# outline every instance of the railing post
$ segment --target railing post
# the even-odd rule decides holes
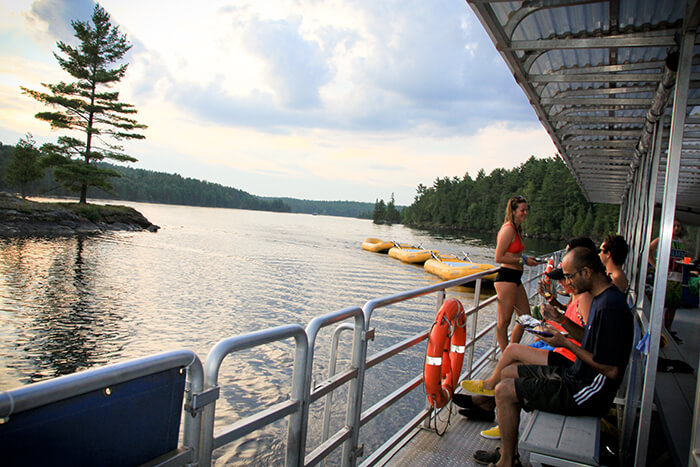
[[[477,311],[471,316],[471,327],[470,332],[471,340],[475,338],[477,332],[480,300],[480,293],[482,281],[480,277],[476,282],[474,291],[473,306]],[[475,345],[470,345],[467,358],[467,369],[469,377],[473,377],[472,373],[473,369],[473,363],[475,351]],[[469,335],[466,339],[469,340]]]
[[[183,419],[183,445],[193,449],[193,459],[198,462],[201,445],[202,412],[192,411],[184,410]],[[187,368],[187,377],[186,396],[185,407],[190,402],[194,394],[201,392],[203,388],[203,368],[200,359],[195,355],[192,361]]]
[[[357,458],[362,455],[362,451],[359,445],[359,434],[361,423],[362,401],[364,383],[365,369],[368,341],[367,341],[369,321],[363,313],[355,316],[352,352],[352,367],[357,368],[357,378],[351,381],[348,393],[348,402],[347,407],[346,422],[351,431],[351,437],[343,444],[342,461],[342,466],[347,467],[351,466],[354,467],[357,463]]]

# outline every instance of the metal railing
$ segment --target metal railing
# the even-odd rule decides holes
[[[193,396],[201,401],[196,408],[202,411],[200,445],[198,449],[200,466],[210,465],[213,450],[289,415],[285,465],[317,465],[342,446],[341,464],[354,467],[365,454],[359,440],[361,428],[423,383],[423,371],[363,411],[362,401],[365,374],[367,370],[427,340],[430,331],[421,332],[367,357],[369,341],[374,340],[374,329],[370,327],[370,320],[377,309],[436,293],[436,311],[442,306],[448,288],[474,283],[474,299],[471,307],[465,310],[469,332],[466,348],[465,369],[460,378],[470,377],[498,353],[495,337],[482,355],[475,355],[476,344],[489,335],[496,325],[494,320],[478,331],[477,324],[480,310],[497,300],[495,295],[483,301],[480,297],[482,278],[497,271],[493,269],[468,276],[368,301],[363,308],[350,307],[315,318],[304,328],[297,325],[289,325],[230,338],[220,342],[211,351],[204,364],[205,384],[202,392]],[[296,341],[296,354],[294,366],[291,398],[219,430],[214,434],[215,405],[219,395],[218,374],[223,359],[235,352],[293,337]],[[364,459],[361,465],[373,465],[402,443],[407,441],[416,428],[436,415],[426,400],[426,407],[418,412],[414,418]],[[332,339],[328,378],[312,388],[312,374],[315,344],[320,329],[337,324]],[[325,400],[321,443],[306,454],[306,441],[309,406],[320,399]],[[344,425],[334,433],[330,433],[330,415],[334,391],[344,385],[348,385]],[[352,355],[349,367],[336,373],[338,345],[342,331],[352,331]],[[529,269],[525,285],[533,291],[532,283],[543,273],[544,265]],[[555,252],[552,256],[557,262],[562,252]]]

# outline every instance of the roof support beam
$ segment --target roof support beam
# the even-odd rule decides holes
[[[543,9],[570,6],[593,3],[599,3],[608,0],[534,0],[529,2],[522,2],[524,6],[512,13],[507,22],[503,27],[505,34],[508,39],[512,39],[513,33],[522,20],[536,11]]]
[[[662,73],[634,73],[616,74],[594,73],[579,73],[558,72],[556,73],[541,74],[529,75],[529,81],[536,83],[563,82],[613,82],[617,83],[626,82],[658,82],[662,77]]]
[[[645,120],[643,116],[636,117],[622,116],[616,116],[612,117],[608,116],[574,115],[568,115],[566,116],[556,116],[550,117],[550,121],[555,122],[580,123],[617,123],[622,124],[626,123],[631,124],[642,124]]]
[[[550,98],[541,98],[540,102],[544,105],[575,105],[579,106],[610,105],[641,105],[646,107],[651,104],[651,98],[612,98],[602,97],[598,98],[592,97],[552,97]]]
[[[648,33],[637,33],[614,35],[603,37],[552,39],[526,40],[510,41],[510,45],[503,49],[511,51],[565,49],[588,48],[635,47],[669,47],[675,45],[673,31],[664,35],[652,35]]]

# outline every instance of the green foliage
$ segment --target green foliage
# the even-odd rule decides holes
[[[522,195],[529,201],[529,215],[524,228],[529,235],[555,239],[565,239],[579,234],[599,238],[617,230],[619,206],[588,203],[564,163],[558,158],[537,159],[533,156],[518,167],[509,170],[498,168],[488,175],[481,169],[474,180],[467,174],[462,178],[437,178],[430,188],[419,184],[413,204],[402,211],[403,224],[430,227],[446,227],[469,231],[495,232],[503,223],[508,198],[518,194]]]
[[[385,203],[383,199],[375,201],[375,203],[373,212],[371,216],[375,224],[386,224],[401,223],[401,213],[395,205],[394,193],[392,193],[389,202]]]
[[[375,224],[380,224],[385,222],[386,216],[387,210],[386,212],[386,207],[384,199],[375,201],[375,205],[372,218]]]
[[[372,214],[373,204],[371,203],[352,201],[326,201],[299,199],[283,197],[278,200],[289,206],[292,213],[303,213],[323,215],[347,217],[355,217],[365,219],[372,219]],[[272,200],[272,198],[262,198],[268,200]]]
[[[394,193],[392,193],[390,200],[387,204],[386,207],[385,222],[391,224],[396,223],[400,223],[401,219],[401,215],[397,208],[396,209],[395,202]]]
[[[97,187],[106,191],[111,191],[110,178],[119,174],[99,166],[95,163],[107,159],[123,162],[135,162],[135,158],[123,153],[123,147],[117,144],[107,143],[108,140],[120,141],[145,138],[137,131],[148,127],[131,118],[136,111],[133,105],[119,102],[119,92],[108,90],[123,78],[127,68],[127,63],[109,69],[112,64],[120,61],[131,47],[125,35],[120,33],[118,27],[111,24],[109,14],[96,3],[91,22],[71,21],[80,44],[77,48],[60,41],[56,44],[61,54],[53,53],[61,68],[78,81],[72,83],[42,84],[49,92],[41,92],[22,87],[23,93],[56,110],[36,113],[35,117],[49,123],[52,129],[75,131],[83,135],[85,140],[67,136],[59,137],[56,144],[47,144],[42,149],[49,155],[48,160],[54,168],[55,180],[71,192],[80,193],[80,202],[85,204],[89,187]]]
[[[26,190],[29,183],[40,178],[43,174],[44,170],[40,164],[41,152],[36,148],[36,144],[32,137],[29,133],[19,141],[17,146],[12,150],[10,159],[4,170],[3,179],[10,185],[19,187],[22,198],[26,198],[27,191]]]

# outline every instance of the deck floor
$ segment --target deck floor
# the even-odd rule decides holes
[[[438,436],[433,430],[421,429],[417,430],[415,436],[396,452],[384,465],[395,467],[402,467],[408,465],[437,466],[474,466],[481,465],[474,461],[472,456],[475,450],[483,449],[492,450],[500,446],[500,440],[488,440],[480,436],[480,431],[490,428],[496,424],[469,420],[458,414],[459,407],[453,405],[448,427],[443,436]],[[700,311],[696,309],[678,309],[674,321],[673,328],[683,340],[683,344],[671,344],[682,356],[685,361],[697,370],[700,345],[700,339],[696,339],[700,332]],[[487,377],[495,365],[495,360],[479,374],[477,378]],[[529,453],[520,451],[521,461],[525,466],[529,466]],[[526,412],[522,412],[521,427],[527,416]],[[442,423],[446,423],[447,415],[444,416]]]
[[[469,420],[458,413],[459,407],[451,403],[452,407],[451,416],[441,414],[440,428],[441,432],[449,417],[449,424],[443,436],[439,436],[435,431],[422,428],[416,431],[416,435],[392,456],[384,465],[392,467],[401,467],[409,465],[434,466],[476,466],[480,465],[473,460],[473,453],[477,450],[493,450],[500,446],[500,441],[486,439],[481,436],[480,431],[496,426],[497,422],[484,422]],[[478,374],[476,378],[483,378],[489,375],[495,366],[495,360]],[[529,466],[527,452],[520,452],[522,465]],[[527,416],[523,411],[521,427]],[[458,392],[463,391],[459,387]]]

